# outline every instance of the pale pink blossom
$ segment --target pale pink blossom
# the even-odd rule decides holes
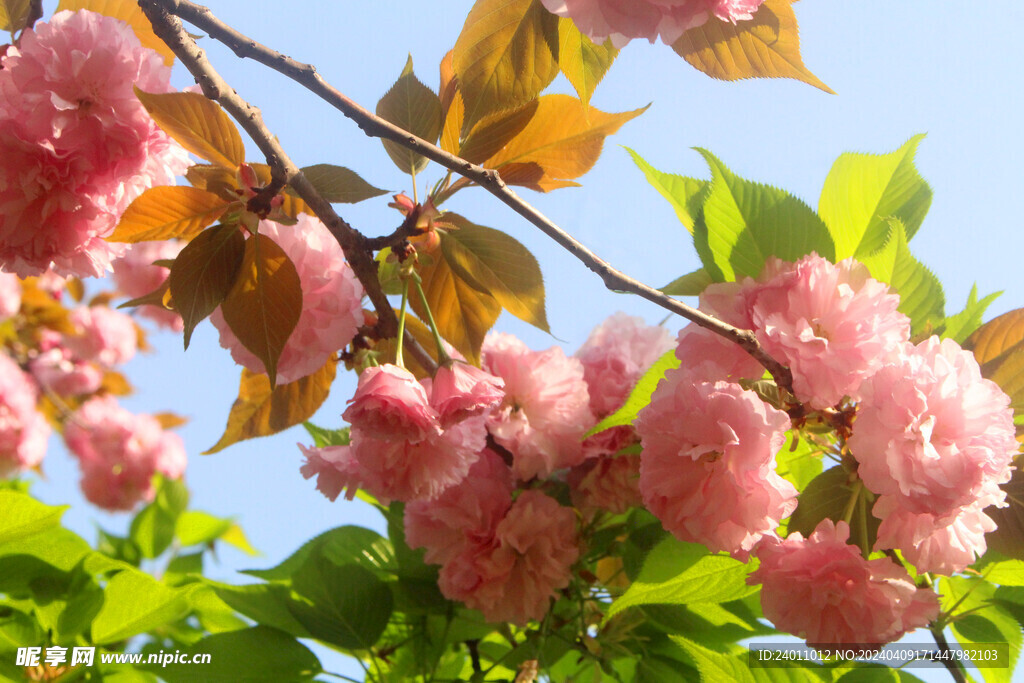
[[[155,291],[165,283],[169,274],[169,268],[153,264],[158,260],[174,260],[184,246],[183,242],[170,240],[162,241],[141,242],[130,245],[125,255],[113,261],[113,276],[118,289],[131,299],[142,297]],[[138,314],[151,320],[160,326],[178,332],[183,330],[183,320],[177,312],[152,304],[147,304],[134,309]]]
[[[312,216],[300,214],[295,225],[287,226],[270,221],[260,221],[259,232],[277,243],[295,265],[302,288],[302,311],[297,324],[284,347],[277,365],[277,383],[286,384],[316,372],[338,351],[348,345],[364,321],[361,303],[363,290],[338,243],[324,224]],[[233,360],[253,372],[265,373],[264,364],[240,343],[225,321],[219,308],[209,317],[220,333],[220,345],[230,350]]]
[[[442,567],[439,578],[439,586],[446,597],[464,602],[470,608],[480,610],[488,622],[510,622],[520,625],[544,618],[556,591],[567,586],[572,578],[572,566],[579,557],[575,515],[571,509],[560,506],[556,501],[538,490],[527,490],[520,494],[496,528],[490,542],[472,544]]]
[[[399,441],[418,442],[442,432],[437,412],[429,403],[427,392],[411,372],[395,365],[387,364],[367,368],[360,374],[357,389],[342,417],[359,430],[361,434],[378,439]]]
[[[82,487],[86,498],[99,507],[112,510],[130,510],[141,502],[152,500],[155,493],[152,483],[154,473],[159,473],[170,479],[181,478],[186,466],[186,456],[182,439],[177,435],[163,430],[156,418],[143,414],[134,414],[119,406],[113,396],[103,396],[86,401],[67,421],[64,437],[70,452],[79,459],[82,472]]]
[[[485,448],[463,481],[445,490],[436,499],[412,501],[405,507],[404,520],[406,542],[412,548],[426,548],[425,561],[442,565],[469,548],[487,544],[494,535],[498,524],[503,520],[512,502],[513,481],[511,472],[498,455]]]
[[[18,313],[20,309],[22,290],[21,280],[16,275],[7,273],[0,273],[0,321],[11,317]]]
[[[333,502],[345,490],[345,499],[352,500],[361,484],[359,463],[355,458],[350,446],[344,445],[315,448],[298,445],[307,460],[299,469],[305,479],[317,476],[316,489]]]
[[[595,422],[589,407],[589,396],[580,360],[566,357],[560,348],[553,347],[545,351],[531,351],[519,340],[507,334],[488,334],[483,345],[483,368],[505,381],[505,398],[501,405],[487,417],[487,427],[497,442],[513,454],[513,472],[521,479],[547,476],[556,470],[573,466],[582,461],[584,455],[581,443],[584,434]]]
[[[91,12],[62,12],[24,32],[17,47],[9,47],[0,66],[0,267],[23,276],[39,274],[52,267],[60,273],[96,277],[109,268],[111,259],[122,253],[124,246],[103,241],[127,206],[148,187],[169,183],[188,166],[187,152],[158,128],[135,96],[133,84],[148,92],[170,92],[169,69],[158,54],[141,46],[133,31],[123,22]]]
[[[681,365],[695,380],[714,382],[720,380],[759,379],[764,373],[764,367],[737,344],[707,329],[692,323],[683,328],[679,333],[675,354],[680,361]]]
[[[639,484],[640,468],[640,455],[620,455],[590,458],[570,470],[566,480],[570,487],[573,504],[585,514],[589,515],[599,510],[605,510],[617,514],[627,511],[630,507],[640,506],[642,502]]]
[[[791,422],[786,414],[764,403],[755,393],[728,382],[697,382],[683,369],[669,370],[652,396],[650,404],[641,410],[634,424],[643,444],[639,485],[645,505],[680,540],[703,543],[713,551],[728,551],[741,560],[762,537],[773,534],[780,520],[795,510],[797,493],[794,487],[775,472],[774,456],[783,445]]]
[[[454,361],[448,364],[444,364],[438,369],[431,382],[430,404],[437,411],[441,426],[446,427],[470,417],[484,415],[500,404],[504,397],[504,381],[485,371],[463,362]]]
[[[748,581],[762,584],[761,601],[765,617],[779,629],[796,635],[815,647],[832,650],[837,646],[877,646],[899,639],[902,635],[925,625],[939,614],[937,595],[930,590],[917,587],[904,569],[887,558],[865,560],[856,547],[848,544],[849,528],[845,522],[834,523],[825,518],[807,540],[796,531],[783,540],[773,537],[766,538],[755,550],[761,564]]]
[[[659,36],[664,44],[673,44],[686,30],[703,25],[711,17],[734,23],[738,21],[751,19],[763,0],[542,0],[543,5],[550,11],[562,17],[571,17],[579,30],[600,44],[610,37],[615,47],[621,47],[634,38],[647,38],[652,44]]]
[[[62,396],[75,396],[93,393],[101,386],[103,374],[95,364],[78,358],[65,343],[64,336],[54,330],[42,329],[39,336],[38,353],[29,360],[29,369],[32,375],[40,385]]]
[[[911,562],[919,572],[930,572],[947,575],[964,570],[987,551],[985,534],[996,529],[996,523],[982,511],[988,502],[976,503],[941,516],[926,512],[917,514],[901,508],[892,497],[882,497],[875,505],[873,513],[884,518],[879,526],[875,550],[899,549],[905,559]]]
[[[108,368],[125,363],[134,357],[137,350],[138,334],[135,324],[130,316],[103,306],[76,308],[69,313],[69,320],[76,330],[76,334],[64,337],[64,343],[78,360],[94,361]]]
[[[37,391],[33,382],[6,353],[0,352],[0,476],[8,476],[18,471],[35,467],[41,462],[45,454],[50,427],[43,415],[36,410]]]
[[[993,382],[982,377],[974,355],[961,349],[953,340],[933,337],[915,346],[906,345],[900,359],[878,371],[864,383],[853,433],[848,443],[859,464],[857,473],[871,492],[894,501],[885,511],[898,507],[909,513],[944,516],[985,499],[985,505],[1001,503],[1003,495],[997,486],[1010,480],[1012,459],[1018,450],[1009,397]]]

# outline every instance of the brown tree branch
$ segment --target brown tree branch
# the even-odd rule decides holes
[[[163,40],[195,78],[206,97],[217,102],[237,121],[259,148],[272,170],[272,186],[290,184],[301,198],[327,227],[340,245],[348,262],[362,284],[378,315],[378,332],[385,337],[395,336],[398,329],[395,313],[379,283],[376,264],[366,244],[366,238],[336,213],[332,205],[321,196],[290,158],[264,123],[259,109],[246,102],[216,71],[202,50],[184,29],[179,18],[167,10],[168,3],[157,0],[139,0],[139,5],[150,21],[157,36]],[[435,368],[436,363],[408,332],[405,336],[405,346],[421,365],[428,370]]]
[[[446,151],[390,123],[364,108],[327,83],[312,65],[299,62],[255,41],[217,19],[208,8],[185,0],[140,0],[157,4],[191,23],[228,47],[240,58],[250,58],[294,80],[340,111],[368,135],[393,141],[480,185],[529,222],[538,228],[599,276],[608,289],[636,294],[669,311],[677,314],[737,344],[757,360],[772,374],[779,386],[792,391],[792,377],[789,369],[762,350],[752,331],[737,328],[671,297],[618,271],[520,197],[505,184],[497,171],[479,166]]]

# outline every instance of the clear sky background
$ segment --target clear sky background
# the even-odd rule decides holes
[[[948,314],[960,310],[973,283],[981,294],[1004,290],[987,317],[1024,305],[1024,287],[1018,266],[1024,246],[1018,213],[1021,195],[1020,26],[1024,24],[1024,5],[1006,0],[981,3],[874,0],[806,0],[795,4],[805,64],[839,94],[834,96],[790,80],[715,81],[693,69],[666,46],[635,41],[625,48],[591,101],[604,111],[627,111],[652,103],[650,109],[610,138],[595,169],[581,179],[583,186],[542,195],[525,189],[520,194],[618,268],[657,287],[700,266],[689,235],[620,146],[630,146],[660,170],[707,178],[707,168],[692,146],[708,148],[740,175],[787,189],[815,207],[831,163],[844,151],[887,153],[915,134],[928,133],[917,154],[917,167],[935,191],[931,211],[910,247],[939,276],[945,287]],[[358,502],[329,502],[298,474],[302,459],[295,442],[310,443],[301,427],[274,437],[244,442],[213,456],[198,455],[218,440],[237,391],[239,372],[207,321],[200,325],[186,354],[179,335],[152,334],[156,352],[134,359],[125,369],[139,390],[123,404],[139,412],[175,411],[191,419],[181,431],[191,459],[186,477],[194,508],[237,518],[263,556],[252,559],[226,547],[208,574],[226,580],[248,582],[236,569],[271,567],[315,534],[345,523],[383,529],[377,513]],[[411,52],[419,78],[436,90],[439,60],[454,43],[472,2],[465,0],[439,2],[320,0],[287,3],[217,0],[208,4],[216,15],[244,33],[299,60],[315,64],[327,81],[371,110],[399,74]],[[379,188],[410,192],[409,180],[385,155],[380,143],[294,83],[203,38],[214,65],[240,95],[261,108],[267,123],[297,164],[331,163],[350,167]],[[545,273],[552,338],[504,314],[495,328],[517,334],[536,350],[559,344],[571,355],[603,318],[620,309],[657,323],[664,311],[637,298],[609,293],[586,268],[481,189],[460,192],[447,206],[478,223],[507,231],[532,249]],[[33,491],[47,503],[72,505],[64,523],[92,540],[96,524],[123,533],[129,516],[104,514],[85,503],[77,488],[78,468],[55,439],[43,467],[47,476]],[[341,215],[369,236],[391,232],[400,218],[383,198],[340,208]],[[313,421],[328,427],[341,426],[340,414],[355,385],[354,375],[339,373],[330,398]],[[420,189],[444,175],[434,164],[419,177]],[[182,66],[175,65],[174,82],[181,88],[193,82]],[[561,76],[554,89],[572,92]],[[669,320],[673,332],[683,323]]]

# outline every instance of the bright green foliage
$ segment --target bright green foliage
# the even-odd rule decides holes
[[[30,536],[59,525],[61,516],[67,508],[48,506],[37,501],[25,494],[14,491],[0,491],[0,509],[4,509],[4,514],[0,519],[0,544],[4,544]]]
[[[697,296],[701,294],[705,288],[713,282],[712,278],[705,269],[701,268],[678,278],[661,288],[662,293],[672,296]]]
[[[633,150],[627,147],[627,151],[644,174],[649,183],[671,204],[677,216],[686,229],[692,234],[696,220],[710,185],[707,181],[663,172],[656,169]]]
[[[1019,658],[1023,640],[1020,624],[1008,608],[996,600],[997,587],[991,583],[977,578],[952,577],[942,579],[937,590],[942,597],[941,603],[944,610],[952,610],[951,630],[958,641],[965,645],[977,643],[1008,643],[1010,660],[1007,668],[978,668],[978,672],[987,683],[1008,683],[1013,680],[1013,673]]]
[[[979,300],[977,298],[977,286],[973,285],[966,304],[962,311],[946,318],[941,336],[943,338],[950,338],[960,344],[964,343],[968,336],[982,324],[982,317],[991,303],[1003,293],[995,292]]]
[[[711,650],[691,640],[679,636],[675,636],[671,639],[680,646],[694,662],[701,675],[701,682],[706,683],[755,683],[754,677],[745,661],[746,655],[728,655]]]

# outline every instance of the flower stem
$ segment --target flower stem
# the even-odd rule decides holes
[[[419,279],[415,279],[414,283],[425,312],[438,352],[439,363],[444,364],[452,360],[445,349],[443,341],[439,333],[438,328],[427,300]]]
[[[939,652],[943,655],[942,662],[956,683],[966,683],[967,679],[962,664],[957,660],[951,656],[951,649],[949,644],[941,627],[937,625],[932,625],[930,630],[939,648]]]
[[[403,347],[408,296],[408,280],[403,280],[402,297],[398,326],[396,346],[396,359],[395,364],[399,367],[404,369],[405,367],[403,356]]]

